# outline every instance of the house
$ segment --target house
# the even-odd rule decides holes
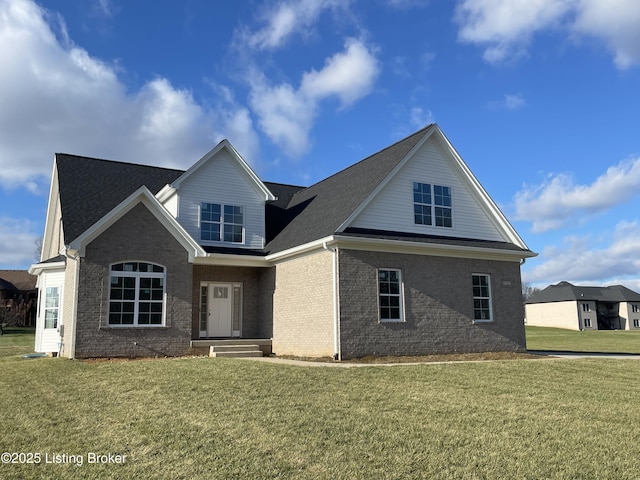
[[[520,263],[533,255],[435,123],[309,187],[263,182],[226,139],[186,171],[102,160],[66,154],[55,154],[41,261],[29,270],[38,277],[40,296],[35,350],[73,358],[131,356],[174,356],[223,344],[255,344],[274,354],[345,359],[370,355],[411,355],[454,352],[517,351],[525,349]]]
[[[640,294],[620,285],[604,287],[578,286],[564,281],[537,292],[528,299],[525,306],[527,325],[564,328],[575,330],[610,330],[614,329],[629,330],[640,329]]]
[[[20,326],[27,326],[31,327],[35,326],[36,312],[36,300],[37,296],[36,283],[36,277],[30,274],[25,270],[0,270],[0,323],[14,324]]]

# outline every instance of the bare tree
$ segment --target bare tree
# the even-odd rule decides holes
[[[39,237],[34,240],[34,253],[36,261],[36,262],[40,262],[41,260],[42,251],[43,247],[43,237]]]
[[[525,302],[535,294],[540,291],[540,289],[536,287],[532,287],[530,284],[526,282],[522,284],[522,298],[523,302]]]

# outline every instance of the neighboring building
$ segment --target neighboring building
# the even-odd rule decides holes
[[[36,350],[70,357],[173,356],[226,341],[256,343],[278,355],[325,356],[344,359],[368,355],[410,355],[453,352],[516,351],[525,349],[520,271],[522,260],[534,256],[469,169],[435,123],[308,188],[261,181],[229,142],[224,140],[186,171],[182,171],[61,154],[55,156],[41,261],[29,270],[38,276],[40,295]]]
[[[35,326],[36,314],[36,303],[37,295],[36,282],[37,278],[25,270],[0,270],[0,308],[4,309],[0,315],[0,324],[6,319],[11,317],[13,323],[19,326]]]
[[[561,282],[537,292],[528,299],[525,306],[527,325],[564,328],[575,330],[591,329],[596,330],[611,330],[616,329],[627,330],[640,329],[640,294],[620,285],[604,287],[594,287],[576,286],[567,282]]]

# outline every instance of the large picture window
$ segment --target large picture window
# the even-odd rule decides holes
[[[108,324],[112,326],[160,326],[164,324],[165,283],[166,275],[164,267],[150,263],[140,262],[125,262],[112,265],[110,275],[109,310]]]
[[[452,227],[452,196],[451,187],[417,182],[413,182],[414,220],[415,224],[424,225],[434,225],[438,227]]]
[[[201,240],[208,241],[222,241],[232,243],[243,243],[244,239],[244,210],[242,206],[228,205],[224,205],[212,203],[202,203],[200,211],[200,220]]]
[[[403,321],[402,288],[401,275],[401,271],[396,269],[379,269],[378,274],[379,315],[381,322],[399,322]]]
[[[474,321],[479,322],[493,321],[492,315],[490,279],[489,275],[481,274],[474,274],[472,277],[474,312]]]

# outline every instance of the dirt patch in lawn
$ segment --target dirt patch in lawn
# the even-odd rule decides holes
[[[368,356],[352,359],[340,361],[336,361],[329,357],[321,357],[317,358],[309,357],[281,356],[275,356],[275,358],[280,358],[297,360],[315,362],[338,363],[386,364],[389,363],[422,363],[445,362],[474,361],[509,360],[534,359],[542,359],[547,357],[527,353],[505,352],[485,352],[483,353],[462,353],[430,355],[402,356]]]

